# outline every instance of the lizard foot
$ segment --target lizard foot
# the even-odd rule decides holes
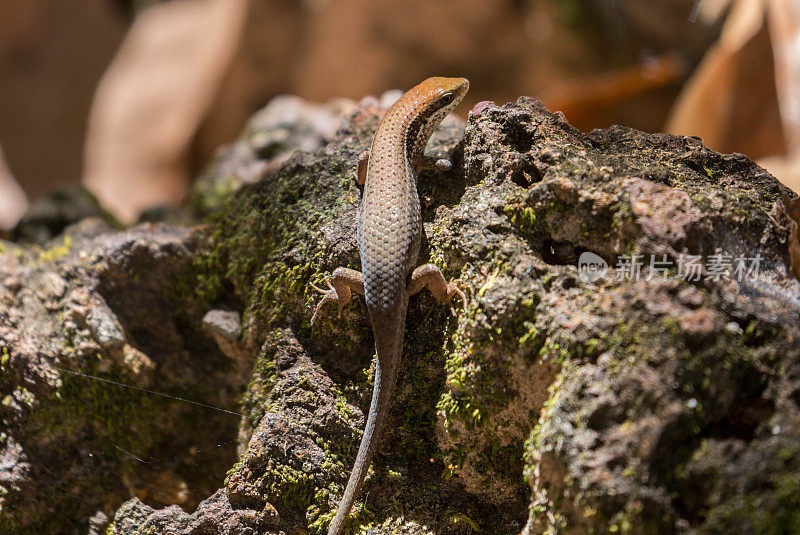
[[[336,302],[339,306],[339,315],[344,306],[341,302],[342,300],[331,283],[329,278],[326,275],[325,280],[328,287],[327,290],[319,287],[312,283],[308,283],[312,288],[323,295],[323,297],[316,306],[315,311],[311,319],[310,324],[313,326],[320,310],[327,302]]]
[[[426,264],[416,268],[412,273],[408,287],[409,295],[413,295],[427,286],[435,298],[442,303],[450,303],[452,311],[452,300],[455,295],[460,296],[465,308],[467,304],[467,299],[465,293],[459,288],[458,283],[463,281],[457,279],[448,283],[438,268],[433,264]]]
[[[463,308],[466,310],[468,302],[465,292],[458,285],[466,282],[461,279],[453,279],[447,286],[447,297],[450,304],[450,309],[453,316],[457,316],[458,315],[453,305],[452,298],[457,294],[461,299]]]
[[[313,283],[308,283],[312,288],[320,293],[324,296],[317,305],[311,320],[312,327],[320,310],[325,303],[332,302],[337,303],[340,315],[343,308],[350,302],[352,295],[352,290],[363,295],[363,278],[360,273],[350,269],[344,268],[337,268],[333,273],[333,280],[326,276],[325,281],[328,287],[327,289],[320,288]]]

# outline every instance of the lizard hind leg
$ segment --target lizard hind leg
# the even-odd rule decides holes
[[[453,297],[457,294],[461,299],[465,307],[467,303],[466,294],[459,288],[455,280],[448,283],[437,266],[433,264],[425,264],[416,268],[412,273],[407,288],[409,295],[414,295],[427,286],[435,298],[442,303],[450,303]]]
[[[350,269],[341,267],[334,270],[332,276],[332,280],[327,277],[325,279],[328,289],[318,287],[312,283],[309,283],[312,288],[324,295],[317,305],[311,320],[311,325],[313,325],[320,310],[325,303],[332,302],[338,305],[339,313],[350,302],[353,290],[361,295],[364,295],[364,289],[363,276],[360,272]]]

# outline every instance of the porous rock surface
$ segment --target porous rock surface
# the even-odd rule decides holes
[[[721,533],[800,532],[800,351],[797,333],[800,287],[789,271],[790,224],[781,200],[790,192],[744,156],[716,154],[696,138],[646,134],[620,127],[583,134],[531,98],[501,106],[482,102],[465,123],[450,118],[435,135],[428,152],[454,155],[453,172],[423,173],[418,181],[427,240],[421,254],[468,290],[467,306],[455,303],[456,315],[426,294],[412,298],[398,389],[379,451],[351,518],[351,530],[373,533]],[[54,516],[76,528],[100,525],[105,514],[114,533],[324,533],[349,475],[369,403],[374,371],[372,337],[363,300],[357,299],[338,316],[335,307],[323,310],[313,330],[308,323],[319,295],[309,286],[338,266],[360,268],[354,234],[360,191],[353,178],[357,157],[367,146],[387,102],[365,98],[345,117],[335,138],[311,151],[297,151],[280,166],[267,162],[280,151],[253,151],[253,139],[274,139],[269,121],[221,154],[198,183],[194,213],[209,223],[191,230],[158,224],[118,232],[89,219],[69,229],[46,251],[4,243],[0,337],[3,345],[0,526],[48,526]],[[240,422],[226,413],[136,393],[136,400],[108,400],[116,392],[58,370],[82,371],[243,413]],[[698,280],[683,279],[675,269],[647,277],[650,261],[675,261],[683,254],[700,255],[705,267]],[[741,278],[709,269],[713,255],[759,257],[759,271]],[[605,277],[589,283],[575,267],[583,252],[593,252],[610,264]],[[646,264],[638,281],[625,277],[620,259],[634,257]],[[235,440],[239,449],[212,448],[211,460],[189,459],[192,451]],[[117,447],[146,460],[174,455],[160,463],[134,462]]]
[[[118,231],[100,219],[84,219],[43,247],[0,243],[0,423],[0,531],[7,533],[85,533],[90,524],[103,529],[115,505],[135,493],[157,504],[193,506],[212,493],[234,456],[234,446],[214,448],[236,433],[237,417],[142,391],[146,389],[234,409],[244,377],[235,377],[227,360],[201,328],[193,301],[174,294],[191,272],[192,258],[204,240],[200,231],[162,225],[144,225],[128,231]],[[197,434],[201,422],[208,425],[206,432]],[[134,388],[125,388],[108,381],[126,384]],[[198,463],[206,466],[198,473]]]

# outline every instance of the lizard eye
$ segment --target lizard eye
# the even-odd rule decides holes
[[[449,104],[453,101],[454,96],[454,92],[446,92],[439,98],[438,103],[441,106],[445,106]]]

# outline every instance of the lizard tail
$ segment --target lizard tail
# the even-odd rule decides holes
[[[405,311],[403,309],[400,320],[381,322],[388,328],[375,328],[377,361],[373,392],[368,418],[355,462],[343,496],[341,500],[336,514],[328,530],[328,535],[340,535],[367,473],[389,410],[396,384],[403,341]]]

